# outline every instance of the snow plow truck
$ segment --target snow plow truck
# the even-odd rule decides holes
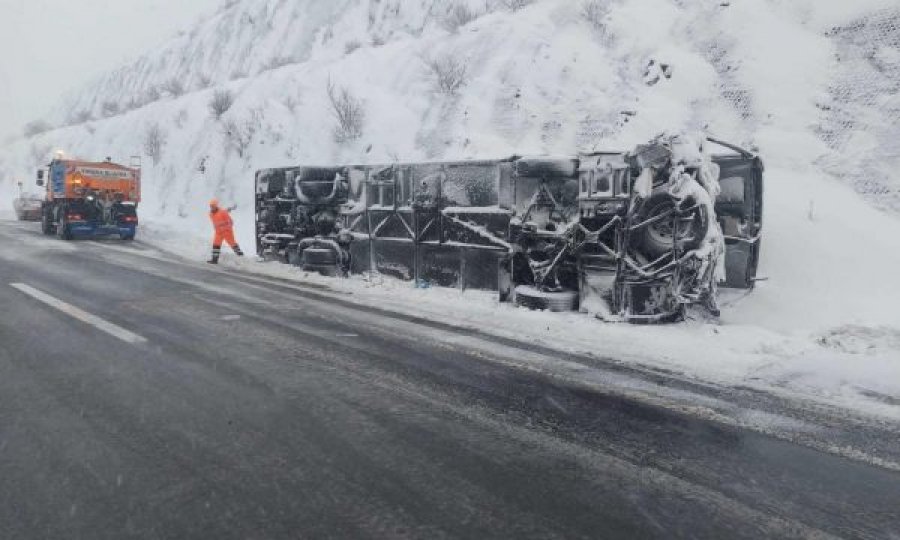
[[[329,276],[370,273],[389,275],[421,285],[496,290],[500,298],[529,308],[556,311],[581,310],[605,320],[638,323],[672,322],[684,318],[687,307],[701,306],[716,312],[717,286],[752,289],[756,281],[762,223],[763,163],[755,154],[731,144],[704,137],[661,136],[628,152],[599,152],[564,158],[513,157],[497,160],[321,167],[292,167],[257,171],[255,182],[256,196],[257,252],[264,258],[281,260]]]
[[[103,162],[93,162],[63,159],[54,159],[46,169],[37,170],[37,184],[47,189],[42,205],[41,214],[42,232],[47,235],[55,235],[64,240],[105,236],[118,236],[124,240],[134,240],[138,224],[137,208],[140,201],[141,173],[140,162],[136,157],[129,166],[117,164],[108,159]]]

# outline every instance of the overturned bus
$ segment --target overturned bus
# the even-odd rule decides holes
[[[379,273],[424,285],[498,291],[500,299],[531,308],[556,311],[581,310],[605,319],[640,323],[680,321],[689,305],[701,305],[715,312],[716,287],[753,288],[759,259],[762,218],[763,166],[759,156],[716,139],[661,136],[628,152],[599,152],[568,158],[513,157],[499,160],[266,169],[256,173],[257,251],[262,257],[281,260],[327,276]]]

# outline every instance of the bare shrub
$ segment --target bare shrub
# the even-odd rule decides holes
[[[327,91],[332,111],[337,121],[334,131],[335,142],[342,143],[359,139],[362,135],[362,130],[365,118],[365,113],[362,101],[357,98],[345,87],[337,88],[330,79],[327,85]]]
[[[501,4],[511,11],[517,11],[533,3],[533,0],[501,0]]]
[[[444,19],[443,24],[446,29],[451,32],[455,32],[460,28],[468,24],[477,18],[478,14],[470,8],[467,4],[460,2],[456,2],[452,7]]]
[[[334,29],[333,24],[332,26],[328,26],[322,34],[321,42],[324,44],[329,43],[334,37]],[[370,19],[370,28],[372,24]],[[371,13],[370,16],[371,18]]]
[[[124,107],[124,110],[127,111],[135,110],[141,107],[142,105],[139,98],[135,97],[131,97],[128,101]]]
[[[349,55],[362,47],[362,43],[358,40],[350,40],[345,45],[345,54]]]
[[[242,128],[235,119],[229,117],[222,125],[221,130],[224,140],[224,146],[226,155],[228,155],[233,151],[237,153],[239,157],[243,156],[251,141],[246,137]]]
[[[608,0],[587,0],[582,5],[581,10],[581,14],[585,20],[591,24],[595,29],[602,30],[606,29],[605,19],[609,13]]]
[[[210,87],[212,83],[211,77],[207,74],[201,74],[198,79],[198,89],[205,89]]]
[[[208,105],[212,116],[217,120],[221,119],[222,115],[230,109],[234,102],[233,94],[228,90],[216,90]]]
[[[240,121],[233,118],[227,119],[223,124],[221,131],[224,138],[226,156],[233,151],[242,158],[248,155],[248,150],[253,141],[255,136],[262,126],[263,114],[261,109],[251,109],[246,117]]]
[[[244,120],[245,131],[246,131],[250,134],[251,138],[262,128],[264,117],[264,113],[262,108],[258,107],[249,110],[247,115]]]
[[[235,6],[239,4],[239,0],[227,0],[221,4],[218,9],[216,13],[219,14],[223,13],[231,9]]]
[[[73,113],[69,118],[68,125],[77,125],[86,123],[94,120],[93,113],[89,110],[85,109]]]
[[[36,120],[26,124],[23,129],[23,133],[26,138],[30,138],[47,132],[53,129],[51,125],[47,122],[42,120]]]
[[[161,98],[161,93],[159,88],[155,86],[152,86],[145,90],[141,99],[144,105],[148,104],[153,103],[157,101]]]
[[[101,115],[105,118],[112,117],[118,115],[120,111],[120,107],[118,103],[114,101],[105,101],[101,107]]]
[[[173,77],[164,83],[162,86],[163,91],[171,96],[176,98],[181,96],[185,93],[185,89],[184,85],[181,80]]]
[[[263,67],[263,71],[267,71],[277,69],[291,64],[295,61],[289,57],[272,57]]]
[[[468,66],[466,62],[451,54],[435,59],[431,59],[426,62],[434,77],[437,88],[441,93],[448,95],[453,95],[457,93],[460,88],[466,84],[468,72]]]
[[[145,155],[151,158],[155,166],[161,161],[163,149],[167,141],[167,133],[156,123],[148,125],[144,133],[142,144]]]

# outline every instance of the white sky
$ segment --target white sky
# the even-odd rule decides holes
[[[10,135],[20,133],[24,123],[43,117],[66,92],[169,38],[179,30],[190,28],[199,16],[215,9],[223,0],[0,0],[0,141]]]

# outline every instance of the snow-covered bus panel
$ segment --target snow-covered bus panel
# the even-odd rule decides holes
[[[265,169],[257,171],[255,179],[255,191],[258,198],[273,198],[283,191],[284,188],[286,169]]]
[[[718,171],[720,191],[715,200],[716,218],[725,238],[725,256],[726,278],[722,286],[736,288],[753,288],[759,260],[763,199],[763,163],[759,157],[747,150],[721,141],[711,140],[716,146],[722,146],[725,152],[714,154],[710,158]],[[580,181],[579,198],[581,219],[590,219],[598,216],[622,214],[630,207],[635,171],[644,166],[655,166],[654,160],[664,164],[669,157],[668,151],[653,147],[643,154],[636,152],[630,154],[605,152],[580,155]],[[646,236],[660,240],[669,233],[652,225],[645,230]],[[663,205],[655,209],[661,213],[669,210],[670,205]],[[652,211],[646,218],[654,218]]]
[[[631,166],[626,162],[624,153],[606,153],[582,154],[579,159],[580,164],[579,173],[579,192],[578,196],[580,217],[585,218],[591,218],[600,215],[619,215],[624,214],[631,196],[632,174]]]
[[[711,156],[695,140],[660,137],[629,152],[601,152],[569,157],[516,157],[497,160],[271,169],[257,173],[258,248],[262,255],[279,257],[316,271],[331,263],[343,265],[338,273],[378,272],[428,285],[496,290],[501,297],[531,307],[576,308],[640,323],[676,319],[685,304],[704,301],[716,287],[711,281],[710,263],[717,265],[715,275],[728,286],[752,287],[759,257],[762,205],[762,162],[754,155],[724,142],[727,153]]]
[[[716,200],[716,215],[725,239],[726,249],[725,260],[727,275],[724,285],[728,287],[749,289],[754,286],[760,256],[760,252],[763,212],[763,190],[764,186],[762,161],[757,156],[731,155],[714,156],[713,160],[719,167],[719,184],[722,190]]]

